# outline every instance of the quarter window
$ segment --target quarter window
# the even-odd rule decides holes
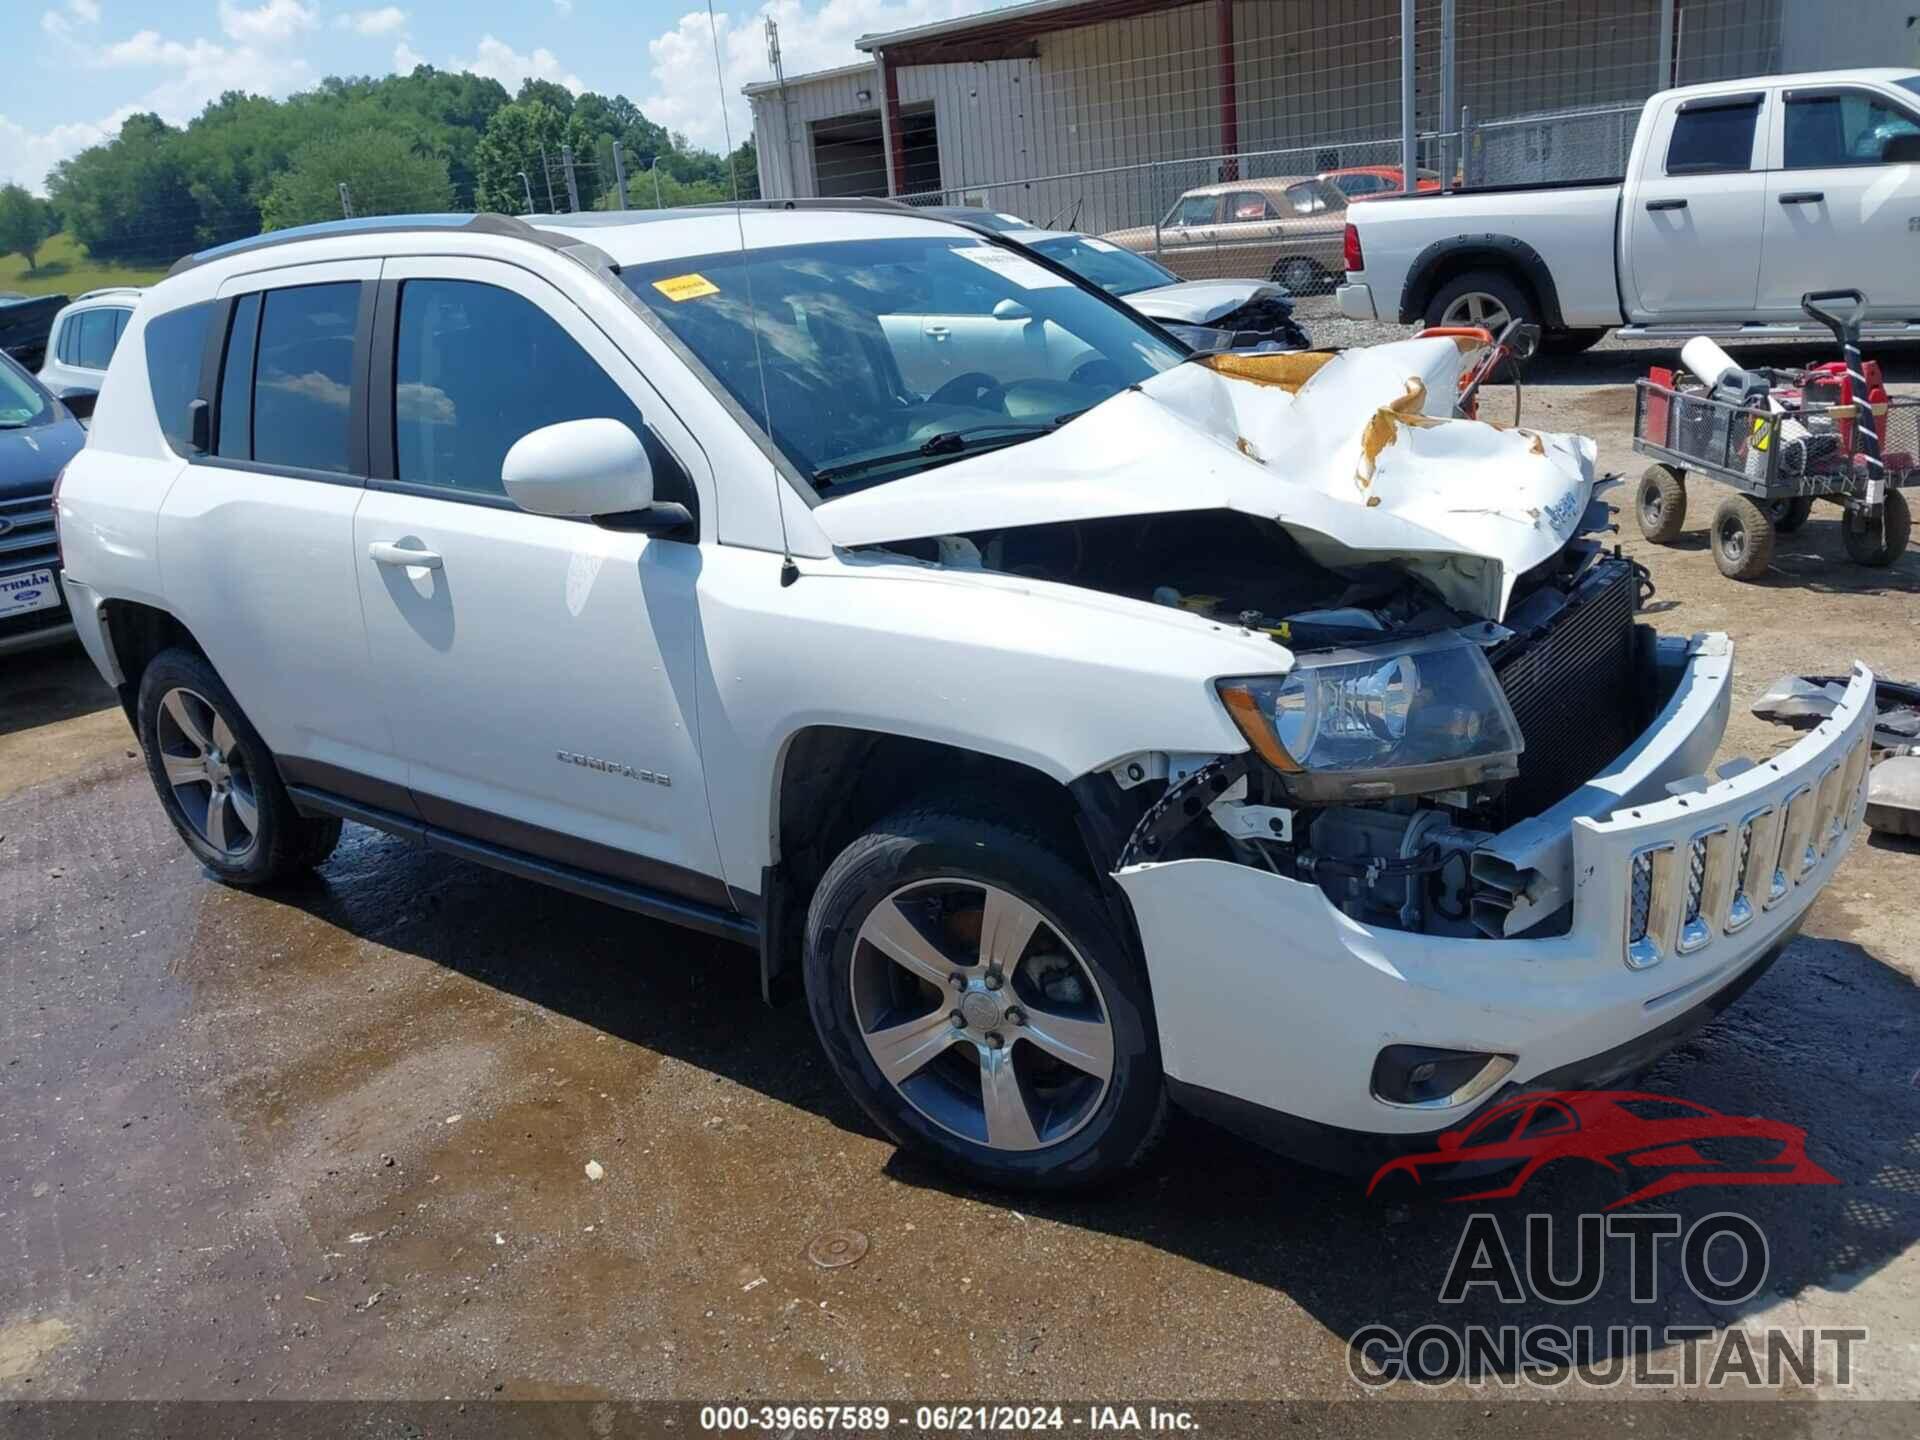
[[[203,302],[155,316],[146,322],[143,333],[150,389],[158,421],[171,448],[183,456],[192,454],[190,404],[196,397],[213,302]]]
[[[1744,171],[1750,170],[1754,132],[1759,110],[1757,102],[1681,110],[1676,116],[1666,160],[1666,174],[1675,174]]]
[[[255,353],[262,297],[257,293],[241,297],[235,306],[223,365],[218,414],[218,436],[215,453],[227,458],[247,460],[252,458],[252,407]]]
[[[1885,164],[1888,143],[1903,137],[1920,137],[1920,126],[1908,113],[1857,91],[1788,100],[1785,119],[1784,164],[1787,170]]]
[[[504,496],[501,476],[506,452],[523,436],[544,426],[584,418],[613,418],[627,425],[647,447],[654,463],[658,499],[690,500],[671,479],[677,470],[647,429],[637,408],[606,372],[545,311],[513,292],[477,281],[409,280],[401,286],[395,355],[394,436],[398,480],[478,496]]]
[[[253,392],[253,457],[256,461],[311,470],[346,473],[350,471],[351,391],[360,282],[342,282],[271,290],[263,294]]]

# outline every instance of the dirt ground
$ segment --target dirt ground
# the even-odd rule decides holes
[[[877,1136],[827,1072],[801,1008],[764,1009],[750,953],[408,847],[355,826],[316,879],[290,892],[248,895],[211,884],[165,825],[121,713],[76,650],[0,661],[0,1401],[40,1398],[542,1397],[705,1398],[1353,1397],[1347,1341],[1369,1322],[1862,1325],[1870,1330],[1849,1388],[1823,1369],[1819,1394],[1920,1399],[1920,993],[1920,847],[1876,841],[1856,847],[1782,961],[1734,1008],[1651,1071],[1646,1088],[1807,1127],[1811,1154],[1842,1183],[1814,1189],[1687,1192],[1656,1204],[1689,1218],[1736,1208],[1766,1230],[1771,1269],[1759,1296],[1725,1311],[1693,1298],[1671,1273],[1656,1304],[1633,1305],[1619,1280],[1573,1317],[1540,1303],[1473,1314],[1437,1299],[1463,1211],[1432,1198],[1389,1204],[1187,1121],[1146,1173],[1101,1195],[1031,1202],[959,1189]],[[1920,549],[1886,572],[1848,565],[1830,507],[1783,543],[1765,584],[1721,579],[1704,547],[1711,488],[1695,483],[1684,542],[1657,549],[1624,520],[1620,541],[1657,581],[1650,619],[1669,633],[1727,630],[1738,645],[1737,709],[1722,757],[1781,750],[1793,737],[1745,712],[1781,672],[1842,670],[1856,656],[1890,676],[1920,679]],[[1604,469],[1635,475],[1627,381],[1647,356],[1622,348],[1538,367],[1524,398],[1527,423],[1597,435]],[[1526,1207],[1570,1218],[1623,1194],[1610,1176],[1551,1176]],[[810,1262],[809,1242],[843,1227],[870,1238],[863,1260],[834,1270]],[[1907,389],[1920,377],[1918,355],[1894,366]]]

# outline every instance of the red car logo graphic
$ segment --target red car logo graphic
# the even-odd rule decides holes
[[[1418,1185],[1427,1173],[1443,1178],[1448,1171],[1514,1173],[1499,1186],[1449,1198],[1454,1202],[1513,1197],[1549,1162],[1566,1159],[1583,1160],[1631,1178],[1650,1175],[1646,1184],[1604,1208],[1612,1209],[1700,1185],[1828,1185],[1840,1182],[1806,1155],[1804,1129],[1761,1117],[1736,1117],[1675,1097],[1624,1091],[1567,1091],[1526,1094],[1492,1107],[1464,1126],[1439,1134],[1435,1151],[1398,1157],[1378,1168],[1368,1186],[1369,1195],[1392,1175],[1405,1175]]]

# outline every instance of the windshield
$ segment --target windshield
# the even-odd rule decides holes
[[[1020,442],[1064,424],[1112,395],[1178,364],[1184,353],[1127,312],[1017,252],[968,235],[953,235],[848,241],[752,250],[750,271],[738,251],[626,268],[620,277],[819,490],[881,483],[988,448]]]
[[[15,368],[10,362],[0,362],[0,428],[15,429],[29,425],[48,415],[51,409],[46,398],[34,382]]]
[[[1036,242],[1030,247],[1112,294],[1122,296],[1177,283],[1179,277],[1150,259],[1095,237],[1071,235]]]
[[[1912,93],[1920,95],[1920,75],[1914,75],[1893,82],[1898,86]]]

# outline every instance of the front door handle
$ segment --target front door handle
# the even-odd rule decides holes
[[[1790,192],[1779,195],[1778,202],[1783,205],[1818,204],[1824,202],[1824,193],[1817,191],[1807,191],[1805,192]]]
[[[1688,208],[1688,201],[1683,198],[1673,198],[1655,200],[1647,202],[1645,208],[1649,212],[1684,210]]]
[[[924,333],[930,339],[937,341],[943,341],[949,338],[951,333],[951,328],[944,325],[930,324],[925,327]]]
[[[369,557],[376,563],[385,566],[399,566],[439,571],[443,566],[443,558],[437,553],[422,549],[407,548],[395,543],[375,541],[368,546]]]

